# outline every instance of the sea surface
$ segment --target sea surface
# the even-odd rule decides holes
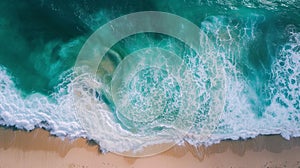
[[[228,139],[234,140],[252,138],[259,135],[280,134],[287,139],[300,136],[300,0],[218,0],[214,1],[206,0],[169,0],[165,1],[157,0],[112,0],[108,1],[86,0],[81,1],[31,0],[26,1],[10,0],[0,0],[0,125],[29,131],[38,128],[44,128],[52,134],[60,137],[74,138],[83,137],[97,142],[103,150],[118,152],[141,149],[145,146],[171,142],[180,143],[186,141],[194,145],[210,145]],[[95,74],[88,71],[89,62],[84,66],[78,64],[78,56],[85,43],[96,30],[110,21],[122,16],[142,11],[159,11],[183,18],[197,26],[205,38],[200,40],[199,46],[191,46],[173,37],[161,33],[149,32],[136,33],[119,41],[110,48],[101,61]],[[104,47],[109,36],[101,41],[97,47]],[[147,24],[147,18],[140,23]],[[181,31],[186,31],[183,25]],[[199,48],[197,53],[193,48]]]

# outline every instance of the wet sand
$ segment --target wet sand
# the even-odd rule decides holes
[[[300,138],[293,138],[288,141],[277,135],[267,136],[259,136],[254,139],[234,141],[225,141],[208,147],[200,146],[196,147],[192,146],[187,143],[181,146],[176,146],[165,152],[151,157],[139,158],[131,158],[118,155],[111,153],[101,154],[99,147],[92,142],[88,142],[82,138],[72,141],[52,136],[45,130],[39,129],[30,132],[8,129],[0,127],[0,168],[38,167],[87,168],[154,168],[152,167],[161,168],[195,168],[208,167],[215,168],[230,167],[234,168],[241,167],[279,167],[300,168]]]

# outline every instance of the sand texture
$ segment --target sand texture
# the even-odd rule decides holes
[[[269,136],[260,136],[254,139],[235,141],[224,141],[218,144],[213,145],[209,147],[200,146],[196,147],[187,144],[180,146],[176,146],[165,152],[151,157],[139,158],[131,158],[118,155],[111,153],[101,154],[99,147],[92,142],[88,142],[83,138],[72,141],[52,136],[45,130],[39,129],[29,132],[24,131],[0,128],[0,168],[38,168],[43,167],[55,168],[53,167],[62,168],[155,168],[197,168],[206,167],[217,168],[230,167],[234,168],[249,167],[267,167],[271,168],[276,167],[300,168],[300,138],[293,138],[288,141],[277,135]]]

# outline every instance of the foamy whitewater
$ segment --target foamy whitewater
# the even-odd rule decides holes
[[[1,25],[0,36],[8,40],[0,43],[4,48],[0,55],[0,125],[7,127],[12,126],[18,129],[31,130],[38,128],[43,128],[49,130],[51,134],[64,138],[75,138],[82,137],[96,141],[103,150],[118,152],[141,149],[146,146],[176,141],[180,143],[185,140],[194,145],[204,144],[209,145],[228,139],[236,140],[240,139],[253,138],[259,135],[280,134],[287,139],[300,136],[300,11],[298,2],[265,1],[252,3],[245,1],[238,3],[229,1],[223,2],[197,2],[170,4],[170,11],[163,4],[156,2],[153,7],[145,8],[140,4],[129,3],[129,9],[123,9],[121,3],[114,13],[111,6],[116,5],[118,1],[106,4],[97,4],[100,8],[92,8],[93,4],[83,4],[63,5],[58,3],[41,1],[41,4],[34,5],[34,10],[47,9],[48,14],[46,19],[63,18],[60,22],[40,23],[44,16],[34,17],[38,23],[26,27],[16,13],[24,12],[11,6],[5,7],[10,2],[1,2],[0,8],[8,8],[0,18]],[[124,13],[151,9],[151,10],[164,10],[175,13],[192,21],[207,35],[212,43],[202,42],[205,46],[214,45],[204,53],[214,58],[221,70],[218,77],[222,83],[219,87],[222,103],[216,104],[212,103],[210,74],[210,67],[200,55],[196,55],[185,45],[183,50],[179,49],[182,44],[174,39],[163,36],[155,37],[139,35],[123,40],[119,46],[114,46],[109,53],[122,60],[122,54],[126,55],[145,46],[155,47],[160,46],[180,54],[194,77],[193,82],[197,83],[199,93],[189,93],[196,105],[192,107],[184,107],[187,112],[193,113],[196,117],[187,133],[181,141],[177,141],[177,137],[167,136],[163,134],[156,134],[157,129],[149,130],[134,130],[136,123],[129,123],[115,112],[114,103],[109,94],[109,86],[105,80],[99,80],[93,75],[85,71],[85,67],[78,67],[80,72],[75,71],[74,63],[82,45],[92,32],[110,20]],[[172,109],[179,108],[180,104],[176,104],[180,91],[176,92],[177,87],[166,84],[158,88],[172,93],[173,104],[167,106]],[[120,62],[109,60],[108,56],[106,63],[115,68]],[[210,124],[205,119],[205,115],[210,115],[211,111],[215,112]],[[42,26],[35,29],[40,24],[52,24],[49,29]],[[30,9],[30,5],[19,4],[20,8]],[[173,130],[166,125],[161,125],[157,130],[164,128]],[[181,11],[180,6],[186,6],[186,11]],[[70,19],[68,23],[63,23],[66,17]],[[33,12],[24,18],[32,18]],[[16,48],[10,47],[9,44],[16,44]],[[63,35],[59,34],[60,31],[66,31]],[[137,113],[135,118],[142,119]],[[163,76],[165,72],[156,72]],[[203,129],[208,126],[209,132]],[[56,27],[59,31],[52,32]],[[13,21],[20,22],[19,26]],[[26,68],[30,69],[26,75]]]

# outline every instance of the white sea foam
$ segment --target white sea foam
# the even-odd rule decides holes
[[[240,57],[248,51],[242,50],[242,45],[255,36],[249,36],[245,39],[237,42],[230,38],[230,36],[249,35],[254,35],[246,32],[234,34],[235,32],[227,26],[223,24],[224,33],[216,36],[217,43],[223,47],[218,51],[218,55],[222,58],[226,73],[225,81],[226,85],[225,92],[225,104],[219,117],[219,124],[209,137],[203,138],[196,125],[187,136],[186,140],[193,144],[205,144],[209,145],[225,139],[234,139],[254,137],[260,134],[280,134],[287,139],[294,136],[300,136],[300,111],[299,107],[300,93],[300,33],[289,30],[290,36],[289,41],[278,50],[277,56],[272,65],[272,80],[267,84],[271,91],[270,99],[271,103],[266,107],[262,116],[258,117],[253,110],[253,105],[249,98],[254,99],[256,103],[260,101],[258,95],[250,89],[246,79],[237,66]],[[139,142],[133,137],[137,136],[122,128],[119,123],[115,122],[109,108],[103,101],[96,99],[95,94],[95,90],[90,90],[85,87],[93,84],[93,87],[101,87],[101,84],[96,81],[89,75],[74,78],[73,74],[65,75],[61,83],[57,88],[57,92],[50,97],[37,93],[24,97],[16,87],[9,73],[3,66],[0,70],[0,124],[7,126],[14,126],[20,129],[31,130],[37,127],[42,127],[48,130],[53,134],[63,138],[64,137],[76,138],[77,137],[85,137],[96,140],[102,148],[116,152],[120,152],[139,149],[143,146],[133,146]],[[173,141],[172,139],[162,138],[142,145],[148,145]],[[98,111],[96,116],[88,117],[86,121],[79,121],[78,116],[83,118],[87,115],[93,115],[92,111]],[[77,113],[79,107],[86,107],[84,113]],[[255,20],[250,28],[253,32],[255,28]],[[214,18],[211,20],[217,20],[221,18]],[[258,107],[260,104],[253,104]],[[207,26],[208,22],[202,26]],[[223,41],[226,36],[227,40]]]
[[[26,97],[22,96],[21,92],[16,88],[14,83],[11,78],[2,66],[0,69],[0,107],[1,125],[10,126],[14,126],[20,129],[31,130],[37,127],[42,127],[48,129],[53,134],[60,136],[65,136],[76,137],[83,134],[82,129],[75,119],[74,113],[66,105],[70,100],[61,100],[65,97],[55,100],[47,97],[41,94],[37,93],[32,94]]]
[[[236,140],[240,138],[252,138],[258,135],[281,134],[284,138],[297,137],[300,135],[300,105],[299,107],[300,96],[300,33],[295,32],[295,29],[289,27],[288,32],[290,35],[289,39],[278,51],[277,56],[271,67],[272,77],[266,84],[266,88],[270,88],[271,92],[269,97],[270,101],[270,105],[264,105],[261,101],[259,96],[249,85],[246,78],[242,75],[241,71],[236,65],[236,61],[244,56],[241,54],[247,54],[247,50],[242,48],[244,43],[246,46],[248,41],[256,37],[250,36],[243,36],[239,37],[240,41],[235,41],[229,38],[224,42],[224,37],[229,37],[232,30],[229,25],[223,25],[225,17],[213,17],[207,22],[203,22],[203,26],[208,31],[216,34],[216,40],[220,47],[219,56],[225,58],[224,61],[226,72],[226,101],[224,109],[219,119],[219,124],[209,139],[207,139],[201,142],[197,128],[193,129],[187,141],[196,144],[203,143],[207,145],[213,144],[225,139],[231,139]],[[256,32],[255,22],[254,20],[252,26],[246,28],[251,32]],[[264,110],[262,116],[258,116],[256,110]],[[216,32],[222,32],[220,34],[214,33]],[[245,34],[240,32],[239,35]]]
[[[49,97],[36,93],[26,97],[22,97],[21,93],[15,86],[13,81],[4,68],[0,68],[0,73],[0,120],[0,124],[6,126],[14,126],[19,129],[32,130],[32,129],[41,127],[49,130],[51,134],[56,135],[63,138],[67,137],[71,138],[84,137],[95,140],[102,148],[110,151],[119,152],[134,150],[138,150],[145,146],[167,142],[173,142],[177,137],[167,137],[163,138],[163,133],[161,138],[157,138],[157,141],[148,141],[148,144],[146,139],[151,137],[145,137],[145,139],[137,138],[137,135],[125,130],[114,120],[111,112],[106,104],[102,101],[96,98],[94,90],[90,90],[85,87],[94,82],[90,75],[84,75],[73,79],[73,74],[67,76],[61,86],[57,87],[58,92]],[[95,80],[93,85],[100,85]],[[159,135],[153,135],[154,138]],[[81,120],[77,120],[80,116]],[[80,109],[82,106],[83,110]]]

